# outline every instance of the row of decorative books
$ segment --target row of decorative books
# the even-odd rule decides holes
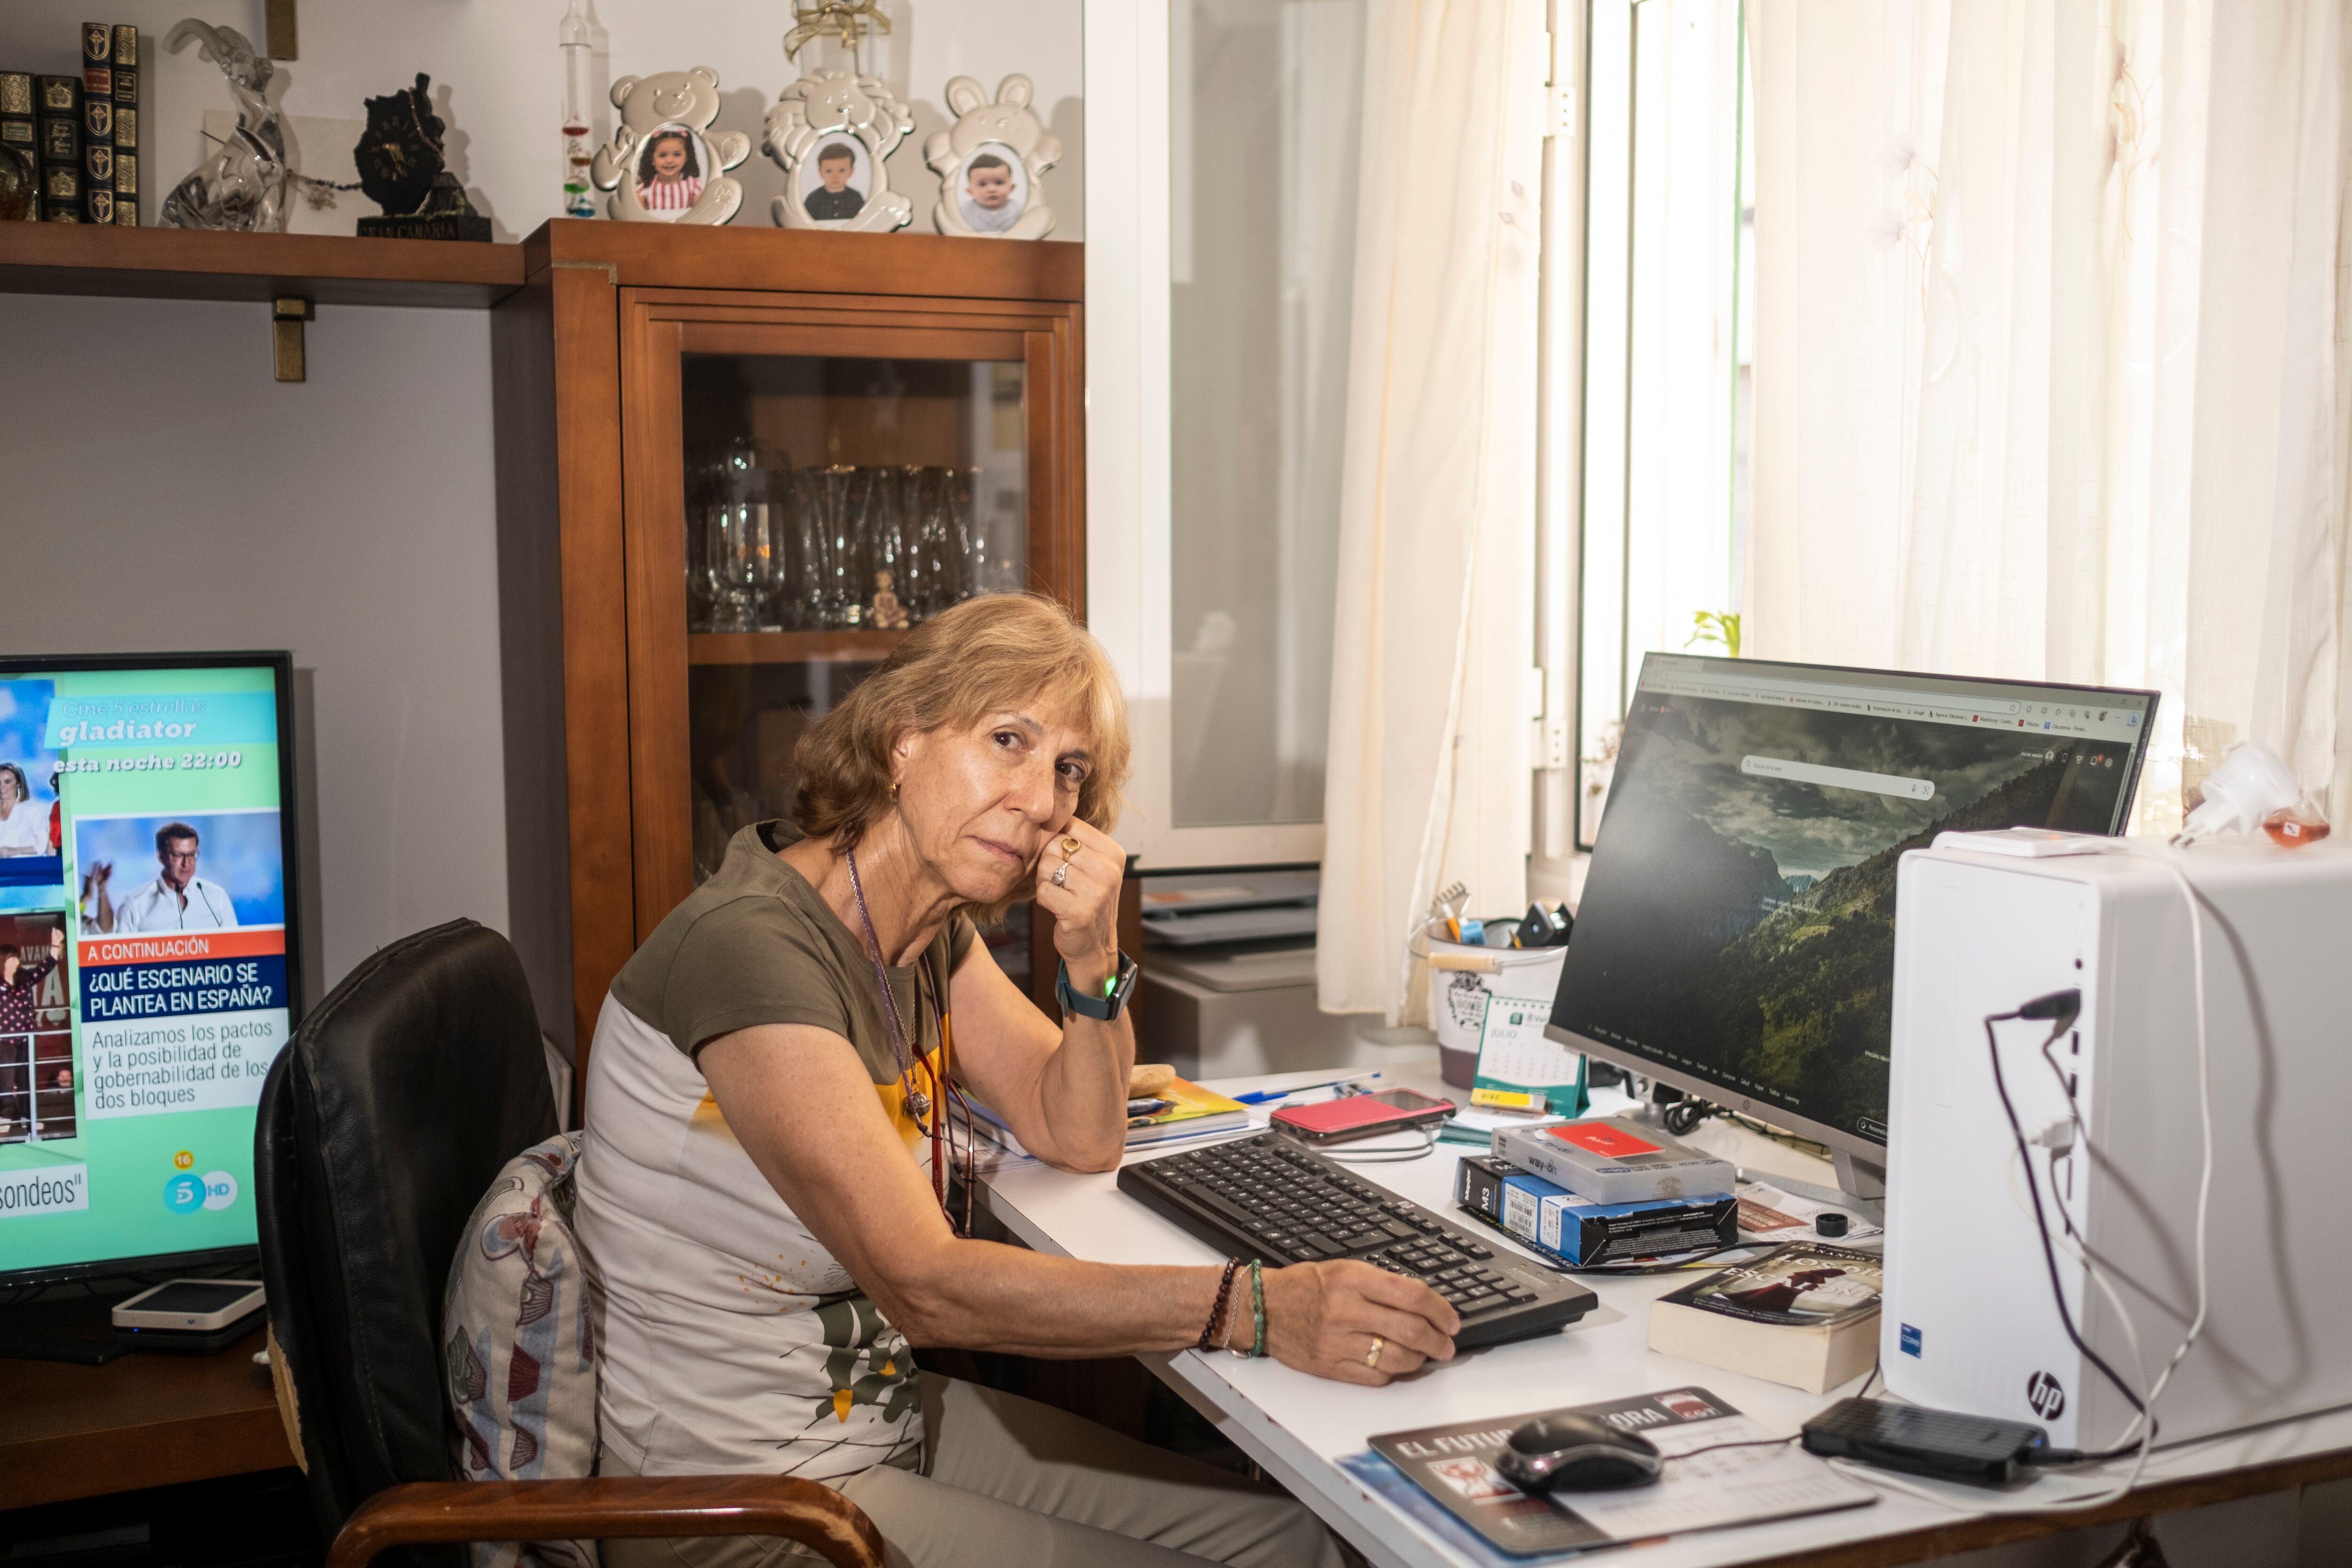
[[[1723,1253],[1743,1243],[1743,1231],[1787,1236],[1790,1215],[1748,1201],[1730,1163],[1628,1121],[1592,1121],[1496,1131],[1488,1154],[1462,1159],[1455,1184],[1456,1206],[1569,1268],[1657,1270]],[[1880,1310],[1881,1259],[1875,1252],[1801,1239],[1759,1250],[1653,1303],[1648,1342],[1658,1352],[1819,1393],[1858,1376],[1874,1362]]]
[[[39,221],[138,226],[140,219],[140,142],[141,38],[135,26],[85,23],[80,27],[82,68],[79,76],[0,71],[0,143],[37,164]]]

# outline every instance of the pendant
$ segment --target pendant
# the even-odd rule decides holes
[[[927,1094],[919,1089],[909,1089],[905,1098],[905,1105],[911,1115],[920,1122],[929,1117],[931,1103]]]

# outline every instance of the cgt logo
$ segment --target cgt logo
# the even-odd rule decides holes
[[[2027,1401],[2032,1409],[2044,1420],[2053,1420],[2062,1415],[2065,1407],[2065,1395],[2058,1379],[2048,1372],[2037,1371],[2029,1378],[2026,1389]]]

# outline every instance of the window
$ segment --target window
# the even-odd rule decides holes
[[[1358,171],[1364,0],[1174,0],[1170,8],[1171,136],[1171,818],[1178,830],[1320,823],[1322,816]]]
[[[1753,283],[1753,140],[1742,0],[1561,0],[1554,33],[1557,125],[1547,175],[1541,622],[1538,642],[1546,668],[1549,785],[1538,793],[1538,868],[1593,843],[1629,690],[1646,651],[1737,651],[1746,525]]]

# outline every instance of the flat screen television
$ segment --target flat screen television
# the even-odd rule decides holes
[[[0,658],[0,1286],[200,1265],[250,1256],[257,1238],[252,1172],[256,1109],[264,1076],[300,1013],[289,655],[255,652]]]

